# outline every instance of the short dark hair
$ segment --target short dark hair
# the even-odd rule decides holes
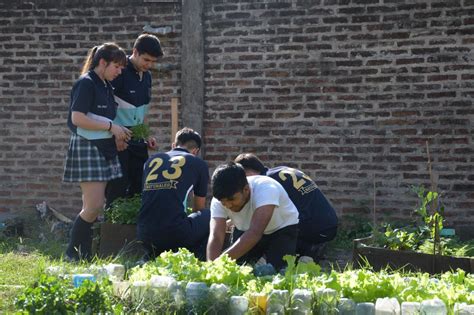
[[[237,163],[241,164],[244,168],[245,169],[250,169],[257,172],[261,175],[265,175],[268,170],[263,164],[261,160],[254,154],[250,153],[242,153],[237,156],[234,160],[235,163]]]
[[[201,135],[200,137],[199,133],[190,128],[186,127],[183,128],[176,133],[175,140],[175,144],[179,146],[184,146],[189,149],[193,149],[196,148],[200,149],[202,144]]]
[[[137,49],[137,50],[139,54],[140,55],[145,53],[157,58],[163,56],[164,54],[162,50],[160,41],[159,40],[155,35],[144,33],[139,36],[136,40],[134,44],[133,48]]]
[[[244,168],[239,164],[233,162],[229,162],[231,163],[219,165],[215,170],[212,176],[212,185],[213,197],[219,200],[232,197],[236,192],[242,192],[244,188],[248,183],[245,172]]]

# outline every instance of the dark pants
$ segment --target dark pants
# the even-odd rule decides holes
[[[299,231],[297,246],[297,253],[302,256],[312,256],[312,247],[329,241],[335,238],[337,231],[337,226],[323,230],[316,226],[316,222],[306,221],[298,223]]]
[[[109,181],[106,188],[106,208],[108,208],[115,199],[123,197],[129,197],[142,192],[142,186],[143,170],[144,164],[148,158],[148,152],[146,143],[142,142],[130,142],[130,143],[127,149],[118,153],[118,156],[120,161],[123,177]]]
[[[283,261],[283,256],[288,255],[295,255],[298,233],[298,225],[294,225],[291,225],[278,230],[271,234],[264,234],[259,242],[248,252],[245,255],[238,259],[238,263],[252,263],[257,261],[260,257],[264,256],[268,264],[269,262],[277,271],[286,266],[286,262]],[[233,240],[237,240],[244,232],[234,228]]]
[[[206,259],[206,251],[209,234],[210,212],[209,208],[191,214],[181,222],[172,228],[159,232],[159,235],[152,240],[145,236],[141,236],[139,230],[139,239],[143,241],[143,246],[146,252],[145,260],[151,260],[155,258],[165,251],[171,250],[175,252],[180,248],[186,248],[194,254],[199,259],[205,261]]]

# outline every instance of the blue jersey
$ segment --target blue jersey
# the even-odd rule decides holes
[[[72,123],[71,114],[74,111],[81,112],[85,114],[92,114],[95,119],[102,120],[112,120],[116,117],[117,105],[114,99],[113,89],[111,85],[108,81],[103,81],[92,69],[79,77],[79,79],[74,84],[71,92],[68,119],[67,123],[69,128],[73,133],[77,133],[77,127]],[[107,131],[93,130],[95,131],[91,131],[91,136],[86,136],[86,138],[99,139],[112,137],[111,133]]]
[[[71,92],[70,108],[67,123],[70,130],[74,133],[92,142],[103,156],[108,160],[113,159],[117,154],[117,148],[111,132],[106,130],[91,130],[75,126],[72,122],[72,112],[80,112],[95,120],[110,122],[116,117],[117,105],[114,99],[113,90],[112,86],[108,81],[104,81],[96,74],[94,70],[90,70],[79,78],[75,83]]]
[[[114,87],[115,99],[118,104],[117,116],[114,121],[116,124],[129,127],[135,126],[143,123],[145,117],[148,111],[151,95],[152,78],[150,71],[143,72],[141,78],[130,59],[128,58],[127,66],[123,70],[121,74],[117,78],[111,82]]]
[[[323,230],[337,226],[338,220],[334,209],[330,203],[312,179],[301,171],[296,169],[284,166],[280,166],[268,170],[266,175],[278,181],[283,187],[298,210],[300,222],[311,221],[317,222],[320,230]]]
[[[201,159],[193,155],[186,150],[181,148],[177,148],[168,152],[155,154],[146,161],[144,168],[143,179],[143,184],[142,203],[138,218],[138,235],[140,240],[155,240],[160,237],[163,237],[163,232],[175,232],[183,222],[187,216],[185,210],[185,201],[189,192],[193,191],[195,196],[206,197],[209,179],[209,173],[207,164]]]

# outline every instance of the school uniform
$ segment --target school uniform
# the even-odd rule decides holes
[[[205,259],[205,250],[209,233],[210,211],[206,209],[187,215],[186,210],[187,196],[192,190],[195,196],[206,197],[209,178],[208,165],[201,159],[193,155],[183,148],[176,148],[170,151],[156,154],[149,158],[145,164],[144,171],[144,178],[141,208],[139,212],[137,225],[138,239],[142,241],[149,255],[148,259],[152,258],[167,250],[175,250],[181,247],[187,248],[200,258]]]
[[[141,77],[128,57],[127,66],[123,69],[121,74],[114,80],[111,83],[114,88],[115,99],[118,105],[117,114],[114,120],[114,124],[120,125],[129,128],[142,124],[148,112],[151,95],[151,91],[152,77],[149,71],[143,72]],[[107,206],[111,204],[114,199],[121,197],[132,196],[142,191],[142,182],[143,166],[148,157],[148,148],[145,139],[129,140],[127,149],[118,153],[119,158],[123,175],[120,179],[109,182],[106,191]]]
[[[298,231],[298,211],[286,192],[282,186],[275,180],[266,176],[255,175],[247,177],[250,190],[250,199],[239,212],[234,212],[227,208],[217,199],[213,198],[211,202],[211,217],[216,218],[230,218],[235,227],[233,238],[236,241],[245,231],[249,230],[253,216],[257,208],[267,205],[274,205],[275,207],[271,218],[264,230],[262,237],[257,244],[238,260],[239,263],[250,262],[254,262],[263,256],[278,270],[285,265],[283,258],[286,255],[295,255]]]
[[[267,170],[266,175],[274,179],[280,183],[288,194],[298,210],[299,214],[299,231],[297,253],[302,255],[315,256],[311,251],[313,246],[332,240],[336,235],[337,231],[338,219],[335,210],[314,181],[300,170],[284,166],[280,166]]]
[[[81,112],[96,120],[110,122],[116,117],[116,105],[113,95],[113,89],[110,83],[99,78],[94,71],[90,70],[79,78],[75,83],[71,92],[70,107],[67,124],[72,133],[66,159],[63,180],[67,182],[106,182],[122,176],[115,140],[111,132],[103,130],[90,130],[75,126],[72,122],[72,111]],[[92,251],[91,247],[92,241],[92,223],[86,221],[78,214],[71,229],[71,238],[66,251],[66,258],[73,260],[81,258],[90,258]]]
[[[75,126],[71,119],[73,111],[81,112],[94,119],[101,121],[111,121],[115,118],[116,112],[116,105],[113,95],[113,89],[109,82],[101,80],[92,69],[80,77],[75,83],[71,92],[70,107],[67,124],[72,133],[66,158],[63,180],[66,182],[102,182],[111,180],[122,176],[114,138],[110,131],[100,130],[90,130]]]

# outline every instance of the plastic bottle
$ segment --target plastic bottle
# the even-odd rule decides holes
[[[66,271],[64,267],[62,266],[50,266],[46,268],[45,272],[50,275],[55,275],[59,276],[64,275]]]
[[[312,314],[312,294],[310,290],[304,289],[294,289],[292,293],[291,300],[291,314],[296,315],[307,315]]]
[[[316,297],[320,315],[321,314],[337,314],[337,307],[338,294],[336,290],[328,288],[324,289],[321,289],[316,292]]]
[[[356,315],[375,315],[375,307],[374,303],[368,302],[365,302],[361,303],[357,303],[356,308]]]
[[[208,314],[223,314],[227,313],[228,302],[229,292],[229,288],[224,284],[212,283],[209,289],[209,295],[212,302],[212,307]]]
[[[107,271],[104,266],[100,266],[96,265],[92,264],[94,265],[90,265],[86,270],[86,273],[89,273],[94,275],[97,280],[107,279],[109,277]]]
[[[199,301],[203,302],[205,300],[207,300],[208,296],[209,289],[205,283],[201,282],[189,282],[186,286],[186,300],[189,304],[193,305],[197,305]]]
[[[225,284],[221,284],[213,283],[210,287],[209,292],[210,294],[213,299],[219,301],[223,301],[227,300],[229,289]]]
[[[402,302],[401,307],[401,315],[418,315],[420,311],[421,304],[418,302]]]
[[[469,305],[465,303],[455,303],[454,308],[454,314],[457,315],[474,315],[474,303],[473,305]]]
[[[89,280],[94,282],[96,281],[96,277],[92,274],[74,274],[72,278],[74,287],[78,287],[82,285],[82,284],[85,280]]]
[[[254,293],[250,296],[251,302],[250,300],[252,307],[256,307],[256,308],[259,313],[259,314],[264,313],[266,312],[268,299],[267,295],[262,293]]]
[[[375,309],[375,314],[378,315],[400,315],[400,305],[397,299],[395,298],[379,298],[376,300]]]
[[[130,287],[130,283],[127,281],[112,281],[112,289],[113,295],[122,299],[128,298],[130,295],[130,291],[131,291]]]
[[[173,303],[175,304],[178,309],[180,309],[185,306],[186,300],[186,293],[185,295],[186,283],[183,281],[179,281],[172,285],[171,285],[169,289],[173,298]]]
[[[125,273],[125,268],[123,265],[119,264],[115,264],[111,263],[112,264],[105,265],[104,267],[110,280],[115,281],[121,281],[124,279]]]
[[[157,275],[153,275],[150,280],[150,285],[153,293],[154,299],[171,299],[172,293],[170,289],[171,288],[175,285],[177,281],[172,277],[168,276]]]
[[[162,290],[168,290],[174,284],[177,282],[173,277],[160,275],[153,275],[150,280],[151,287]]]
[[[353,300],[346,298],[341,298],[338,303],[337,310],[338,308],[338,314],[341,315],[355,315],[356,304]]]
[[[266,311],[267,314],[273,314],[284,315],[287,308],[288,308],[289,294],[288,290],[272,290],[268,297],[268,299]]]
[[[136,303],[140,303],[146,299],[147,299],[150,294],[149,293],[150,284],[149,281],[134,281],[131,286],[131,295],[132,301]]]
[[[248,310],[249,305],[249,301],[246,297],[242,296],[231,296],[229,302],[229,314],[232,315],[245,315]]]
[[[421,301],[420,314],[425,315],[446,315],[447,313],[447,309],[445,304],[442,300],[438,299],[434,299],[430,300]]]

